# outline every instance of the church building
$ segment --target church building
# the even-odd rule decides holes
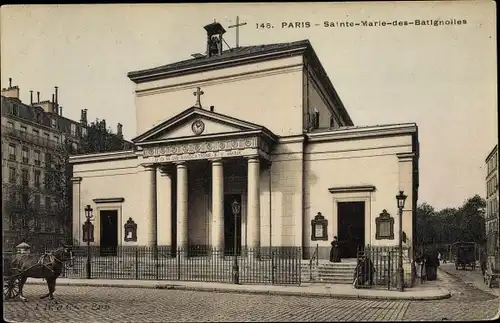
[[[128,78],[136,84],[135,95],[137,136],[133,140],[134,148],[126,151],[72,156],[69,161],[73,164],[73,237],[82,245],[86,244],[83,229],[88,204],[93,210],[94,237],[91,244],[109,248],[151,245],[185,248],[232,250],[236,244],[238,248],[301,247],[305,259],[319,246],[319,258],[327,258],[334,235],[343,243],[342,258],[354,258],[359,246],[398,246],[399,211],[396,196],[401,190],[407,196],[402,215],[402,224],[405,248],[411,248],[418,191],[418,129],[415,123],[355,126],[309,41],[238,47],[229,49],[223,48],[225,29],[217,22],[205,26],[207,35],[206,52],[176,63],[128,73]],[[128,225],[135,228],[133,234],[127,230]]]

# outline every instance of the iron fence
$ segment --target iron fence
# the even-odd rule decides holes
[[[399,285],[399,251],[398,247],[388,246],[390,247],[367,246],[362,249],[358,250],[357,265],[354,275],[355,285],[358,288],[379,288],[396,289]],[[416,281],[418,269],[416,263],[403,250],[404,283],[406,287],[413,287]]]
[[[74,266],[64,270],[61,276],[65,278],[118,279],[191,281],[232,283],[234,253],[230,251],[204,248],[193,248],[183,249],[166,246],[150,247],[120,247],[109,249],[94,247],[79,246],[73,248]],[[301,248],[261,248],[255,249],[241,248],[236,257],[239,269],[239,281],[243,284],[299,285],[301,281]],[[90,277],[87,271],[88,252],[90,252]]]

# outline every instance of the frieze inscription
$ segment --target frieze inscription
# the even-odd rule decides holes
[[[198,143],[184,144],[179,144],[160,147],[149,147],[144,149],[143,157],[173,157],[171,155],[180,155],[180,157],[186,154],[205,154],[198,157],[190,158],[193,159],[220,157],[215,155],[213,157],[211,154],[219,153],[223,151],[231,151],[252,148],[259,148],[258,138],[251,138],[247,139],[240,139]],[[238,155],[236,151],[234,155]]]

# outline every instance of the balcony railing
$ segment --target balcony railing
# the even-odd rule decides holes
[[[60,142],[32,134],[5,126],[2,126],[2,134],[9,136],[35,144],[43,147],[47,147],[55,149],[60,150],[64,149],[64,145]]]

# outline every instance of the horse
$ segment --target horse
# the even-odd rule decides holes
[[[53,294],[55,290],[56,280],[59,277],[66,262],[69,262],[68,266],[70,267],[74,266],[74,258],[71,248],[65,245],[52,252],[47,252],[41,255],[31,254],[18,254],[13,257],[11,263],[11,267],[13,271],[19,279],[19,296],[22,301],[27,301],[23,294],[23,287],[29,277],[34,278],[42,278],[46,280],[49,292],[41,297],[41,299],[48,297],[52,300],[54,300]]]

